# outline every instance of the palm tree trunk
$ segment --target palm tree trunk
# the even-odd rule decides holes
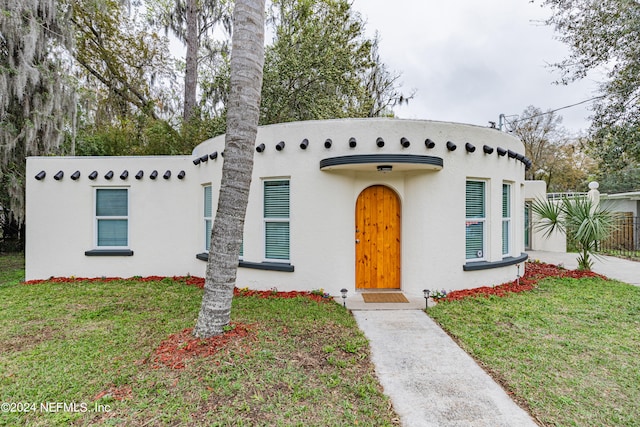
[[[223,169],[218,206],[212,232],[212,236],[206,275],[204,295],[194,333],[197,337],[208,337],[221,334],[225,325],[229,324],[245,216],[253,166],[253,156],[258,123],[264,59],[264,40],[265,0],[236,0],[234,12],[234,27],[232,42],[230,90],[228,106]]]
[[[183,122],[188,123],[192,117],[196,102],[197,77],[198,69],[199,32],[198,19],[198,13],[197,0],[187,0],[186,9],[186,46],[187,48],[185,58],[186,65],[185,72],[184,106],[183,109]]]

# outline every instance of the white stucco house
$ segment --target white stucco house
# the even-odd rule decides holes
[[[347,119],[279,124],[259,128],[250,196],[247,214],[237,284],[255,289],[308,290],[322,288],[336,296],[343,287],[351,292],[375,289],[396,289],[415,294],[426,288],[464,289],[514,280],[524,260],[524,234],[525,168],[531,165],[518,138],[494,129],[454,123],[391,119]],[[211,225],[214,219],[223,160],[224,135],[200,143],[189,156],[117,157],[32,157],[27,160],[26,280],[59,276],[93,277],[110,276],[187,275],[204,276]]]

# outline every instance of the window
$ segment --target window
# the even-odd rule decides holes
[[[286,261],[290,259],[290,219],[290,195],[289,180],[270,180],[264,182],[264,212],[265,234],[265,259],[270,260]]]
[[[526,251],[531,249],[531,217],[532,211],[531,207],[532,203],[531,201],[526,201],[524,207],[524,243]]]
[[[96,217],[96,247],[128,247],[128,189],[116,188],[98,188],[96,191],[95,219]]]
[[[480,260],[484,259],[485,224],[486,220],[485,181],[466,181],[466,188],[466,260]]]
[[[208,253],[211,243],[211,237],[213,221],[212,212],[213,209],[212,204],[212,188],[210,185],[204,187],[204,211],[203,215],[204,219],[204,234],[205,249]],[[243,242],[241,242],[240,253],[240,259],[243,255]]]
[[[509,184],[503,183],[502,188],[502,255],[509,255],[511,247],[511,210],[511,185]]]
[[[204,233],[205,251],[209,251],[211,243],[211,236],[213,223],[212,210],[213,212],[212,199],[212,187],[209,185],[203,187],[204,193],[204,199],[203,203],[204,207],[203,217],[204,221]],[[240,259],[243,255],[243,242],[241,242],[240,251]]]
[[[204,235],[205,249],[207,251],[209,251],[211,242],[212,222],[212,188],[210,185],[204,187],[204,210],[203,214],[204,222],[204,229],[205,237]]]

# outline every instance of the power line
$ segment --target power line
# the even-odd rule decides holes
[[[531,116],[526,117],[519,119],[508,121],[509,124],[512,125],[519,122],[546,115],[550,114],[566,109],[590,102],[600,99],[604,98],[606,96],[601,95],[569,105],[558,108],[544,112]],[[511,117],[514,115],[508,116],[501,114],[500,117],[506,121],[506,117]]]

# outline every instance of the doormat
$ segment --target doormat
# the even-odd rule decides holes
[[[395,292],[367,293],[369,292],[361,294],[365,303],[409,303],[404,294]]]

